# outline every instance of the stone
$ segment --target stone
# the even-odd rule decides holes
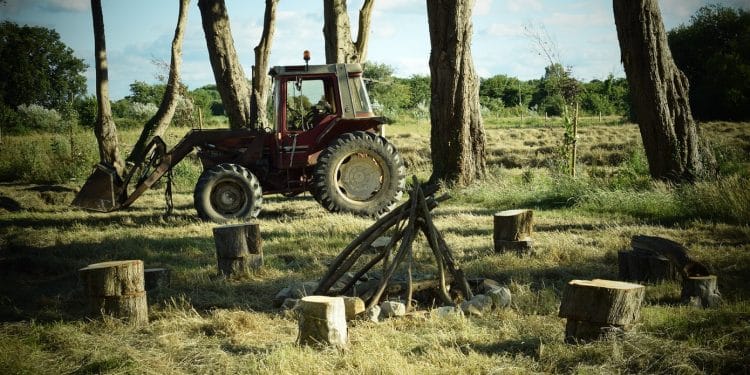
[[[290,293],[288,297],[293,298],[300,299],[306,296],[312,295],[318,286],[318,282],[312,281],[307,281],[292,287]]]
[[[345,306],[346,316],[346,320],[349,321],[353,320],[357,316],[365,312],[365,305],[364,301],[360,298],[356,297],[343,297]]]
[[[283,301],[283,302],[281,306],[282,309],[291,311],[296,310],[299,306],[299,299],[287,298]]]
[[[501,286],[497,281],[490,279],[484,279],[479,285],[477,290],[481,293],[486,294],[490,291],[494,289],[500,288]]]
[[[390,243],[391,239],[391,237],[385,236],[381,236],[376,239],[376,240],[372,242],[371,246],[374,250],[379,251],[381,250]]]
[[[491,311],[493,307],[493,302],[492,298],[486,295],[482,294],[476,294],[470,301],[473,305],[477,307],[478,310],[484,313]]]
[[[291,288],[289,287],[285,287],[278,292],[273,299],[273,306],[277,308],[282,306],[285,300],[289,298],[291,293]]]
[[[497,309],[510,307],[512,296],[510,290],[506,287],[500,287],[489,291],[487,294],[492,300],[493,304],[493,308]]]
[[[365,310],[365,315],[367,319],[368,320],[372,322],[377,323],[379,322],[379,317],[381,313],[381,307],[376,305],[369,308]]]
[[[435,318],[443,318],[459,316],[463,317],[463,311],[459,307],[451,306],[444,306],[431,310],[430,315]]]
[[[463,312],[465,315],[481,317],[483,314],[481,310],[475,306],[475,304],[470,301],[465,301],[461,303],[460,307]]]
[[[385,301],[380,304],[381,310],[381,317],[386,318],[404,316],[406,313],[406,307],[403,303],[394,301]]]

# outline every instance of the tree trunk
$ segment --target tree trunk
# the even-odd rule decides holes
[[[144,269],[143,262],[139,260],[127,260],[123,261],[114,261],[92,264],[78,270],[88,299],[89,315],[98,316],[102,314],[128,320],[132,324],[148,323],[147,302],[144,286]]]
[[[138,166],[142,163],[146,155],[144,155],[145,148],[152,140],[155,136],[162,136],[165,131],[171,122],[177,107],[181,87],[180,76],[180,72],[183,37],[187,21],[190,0],[179,0],[179,10],[177,23],[171,49],[171,60],[168,80],[162,100],[156,113],[145,125],[127,160]]]
[[[92,0],[91,3],[92,10],[95,50],[96,91],[97,99],[97,115],[94,130],[97,139],[101,163],[114,168],[119,176],[123,176],[124,167],[124,163],[119,153],[118,139],[116,126],[113,119],[109,97],[108,78],[108,68],[106,52],[106,43],[101,0]]]
[[[324,26],[323,30],[325,42],[326,59],[326,63],[330,64],[337,63],[360,63],[365,61],[366,57],[369,32],[371,21],[371,16],[374,0],[365,0],[359,13],[357,40],[352,41],[351,31],[347,9],[346,0],[324,0]]]
[[[431,131],[431,156],[433,167],[431,182],[443,181],[460,185],[466,185],[483,176],[486,168],[485,149],[485,135],[479,105],[479,80],[474,68],[471,52],[471,37],[472,33],[471,12],[474,0],[432,0],[427,2],[428,17],[431,45],[430,65],[432,98],[430,108],[432,126]]]
[[[301,298],[300,307],[298,344],[302,345],[329,345],[342,349],[347,347],[348,337],[345,303],[342,297],[311,296]]]
[[[217,255],[217,260],[219,271],[227,277],[244,275],[250,273],[250,269],[257,270],[261,267],[263,262],[262,243],[260,232],[259,224],[237,224],[235,225],[226,225],[215,227],[213,231]]]
[[[250,100],[246,76],[239,62],[232,38],[227,11],[224,0],[199,0],[198,4],[201,14],[202,22],[211,64],[218,90],[232,130],[250,126]]]
[[[688,97],[688,81],[685,75],[676,67],[667,43],[666,36],[657,0],[613,0],[615,22],[621,51],[621,56],[630,89],[633,107],[640,130],[648,161],[651,176],[656,179],[672,181],[691,181],[713,172],[715,161],[711,152],[700,140],[698,128],[692,117]]]
[[[277,5],[279,0],[266,0],[266,4],[263,30],[260,41],[254,49],[255,59],[255,63],[252,74],[252,87],[250,121],[252,127],[261,129],[267,127],[267,110],[266,105],[270,84],[270,80],[268,75],[269,67],[269,60],[275,27],[275,21]]]

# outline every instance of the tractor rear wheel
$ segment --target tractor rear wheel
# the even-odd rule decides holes
[[[262,191],[258,179],[247,169],[239,165],[226,163],[218,165],[204,171],[199,178],[194,191],[194,205],[200,218],[216,222],[226,222],[232,219],[244,219],[258,216],[262,203]]]
[[[383,137],[367,132],[357,131],[344,134],[333,141],[319,156],[313,178],[312,192],[317,201],[325,208],[333,212],[346,212],[369,216],[378,216],[390,210],[400,198],[405,186],[405,169],[401,158],[394,146]]]

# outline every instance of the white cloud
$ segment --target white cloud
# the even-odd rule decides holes
[[[519,25],[513,25],[501,23],[493,23],[486,29],[485,34],[491,36],[500,38],[507,37],[519,37],[524,35],[523,28]]]
[[[535,11],[539,11],[543,9],[543,6],[540,0],[527,0],[523,1],[515,0],[506,1],[506,6],[509,11],[513,13],[522,12],[526,12],[530,10]]]
[[[492,0],[476,0],[476,2],[473,10],[473,14],[479,16],[484,16],[490,14],[490,13],[492,6]]]
[[[82,12],[90,10],[90,1],[86,0],[50,0],[48,5],[52,10],[56,10],[76,12]]]

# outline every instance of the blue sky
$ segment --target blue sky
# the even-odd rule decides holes
[[[477,72],[483,77],[501,74],[527,79],[540,78],[548,61],[538,54],[529,38],[524,35],[524,25],[544,28],[557,46],[562,63],[571,67],[575,77],[585,80],[604,77],[611,73],[623,76],[610,0],[526,0],[522,1],[476,0],[473,13],[474,31],[472,51]],[[103,7],[110,71],[110,89],[113,100],[129,94],[129,84],[136,80],[155,82],[159,69],[152,63],[153,59],[168,61],[177,14],[178,0],[103,0]],[[413,74],[429,74],[429,38],[424,0],[375,0],[368,60],[393,65],[397,76],[407,77]],[[59,32],[62,40],[90,65],[87,75],[89,92],[93,92],[93,38],[89,0],[8,0],[6,6],[0,6],[0,19],[52,28]],[[322,0],[280,0],[277,18],[277,29],[272,50],[271,65],[301,64],[302,50],[309,49],[313,56],[311,63],[321,64],[325,61],[322,31]],[[262,28],[264,0],[226,0],[234,39],[245,73],[249,76],[253,58],[253,47],[257,44]],[[191,2],[187,32],[183,48],[183,81],[192,89],[213,82],[196,0]],[[699,0],[660,0],[660,7],[668,29],[688,22],[691,15],[701,6],[711,3],[750,9],[750,0],[703,1]],[[357,11],[363,0],[349,0],[349,9],[352,25],[356,29]]]

